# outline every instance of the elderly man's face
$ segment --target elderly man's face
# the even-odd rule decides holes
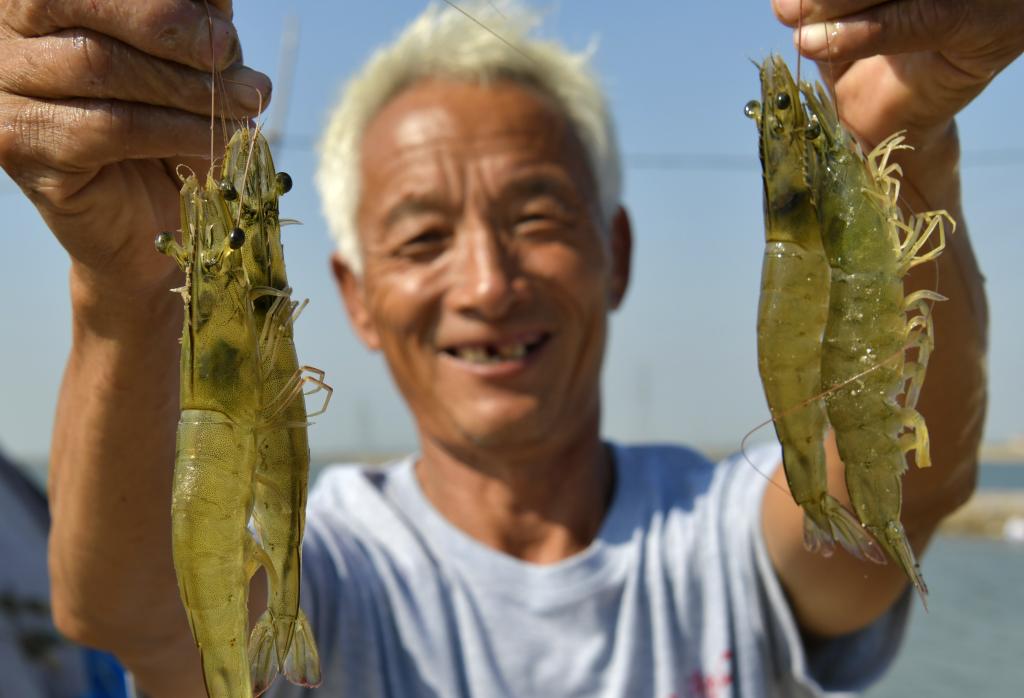
[[[445,81],[424,81],[402,91],[370,122],[362,143],[362,191],[358,216],[365,271],[359,280],[335,259],[335,267],[353,324],[368,347],[382,350],[424,437],[455,451],[553,446],[577,434],[598,415],[599,382],[608,310],[619,303],[627,284],[630,242],[627,218],[620,212],[609,234],[602,233],[595,188],[584,151],[565,119],[546,98],[530,88],[505,81],[487,86]]]

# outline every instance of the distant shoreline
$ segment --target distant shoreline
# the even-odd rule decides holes
[[[939,532],[948,535],[964,537],[978,537],[999,540],[1011,540],[1011,531],[1017,531],[1024,523],[1024,491],[1019,490],[990,490],[978,491],[963,506],[942,522]]]
[[[1008,465],[1012,465],[1024,466],[1024,447],[1015,442],[1011,445],[991,445],[983,446],[980,450],[980,461],[987,465],[997,465],[1001,466]]]

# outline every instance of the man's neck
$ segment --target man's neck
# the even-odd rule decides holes
[[[585,549],[597,535],[611,501],[615,483],[613,460],[610,450],[599,439],[596,420],[584,438],[578,438],[556,450],[537,450],[510,457],[483,451],[458,457],[438,443],[422,438],[422,457],[416,465],[416,474],[426,497],[448,521],[484,544],[528,562],[546,564],[557,562]]]

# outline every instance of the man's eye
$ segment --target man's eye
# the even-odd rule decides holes
[[[445,245],[449,236],[444,230],[437,228],[431,228],[414,235],[403,242],[399,249],[400,253],[407,256],[416,256],[431,255],[441,251]]]
[[[543,222],[551,218],[548,215],[539,213],[521,214],[518,223],[521,224],[528,224],[536,222]]]
[[[565,221],[559,216],[546,212],[532,212],[520,215],[515,222],[515,231],[520,234],[541,234],[554,233],[567,227]]]
[[[430,229],[415,235],[408,243],[415,244],[427,245],[440,243],[444,241],[447,237],[444,231],[439,229]]]

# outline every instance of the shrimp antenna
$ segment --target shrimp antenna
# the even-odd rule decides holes
[[[746,446],[750,437],[758,431],[774,422],[777,417],[773,417],[758,424],[748,431],[741,440],[740,447],[740,453],[749,466],[763,478],[768,484],[784,494],[789,494],[786,489],[774,481],[770,475],[762,471],[756,466],[747,453]],[[798,406],[792,409],[798,409],[802,406]]]
[[[213,161],[215,149],[216,105],[216,92],[217,74],[218,72],[216,68],[217,58],[215,54],[215,42],[213,32],[213,23],[212,14],[207,0],[204,0],[204,7],[208,21],[208,34],[211,51],[211,85],[210,108],[210,161]]]
[[[213,20],[208,0],[203,0],[208,22],[208,33],[211,50],[211,56],[210,137],[210,154],[211,168],[215,158],[215,145],[216,125],[218,118],[216,97],[218,89],[224,94],[222,106],[223,113],[220,117],[222,136],[226,143],[229,137],[228,122],[241,122],[238,118],[234,116],[231,102],[227,95],[226,84],[234,81],[226,81],[222,72],[217,69],[217,58],[214,47]],[[262,111],[262,94],[260,94],[260,103]]]
[[[803,0],[799,0],[798,7],[797,41],[796,74],[796,85],[800,86],[802,54],[802,40],[803,14],[802,10],[803,6]]]
[[[827,22],[825,22],[825,35],[826,51],[829,70],[829,80],[831,88],[833,104],[836,112],[837,121],[842,122],[838,102],[834,65],[832,58],[832,52]]]
[[[772,413],[772,417],[756,425],[742,436],[739,449],[742,456],[750,466],[775,487],[779,490],[785,492],[786,490],[772,480],[770,476],[759,470],[747,454],[746,445],[751,436],[764,427],[807,407],[807,406],[840,390],[854,382],[892,362],[898,360],[902,354],[914,345],[908,343],[876,363],[836,384],[826,388],[794,405],[790,406],[778,413]]]

